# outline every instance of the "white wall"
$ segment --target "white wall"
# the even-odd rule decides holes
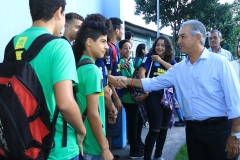
[[[5,47],[12,37],[22,32],[27,28],[31,26],[31,20],[29,8],[28,0],[1,0],[0,11],[0,27],[1,25],[0,34],[0,61],[1,63],[3,59],[4,51]]]
[[[5,47],[12,37],[22,32],[26,29],[30,27],[31,27],[32,23],[29,7],[29,1],[27,0],[1,0],[0,11],[0,27],[1,25],[0,34],[0,62],[2,62],[4,54],[4,51]],[[98,13],[103,14],[103,1],[106,1],[104,0],[66,0],[67,4],[66,8],[65,13],[71,12],[75,12],[83,16],[84,17],[88,14],[94,13]]]

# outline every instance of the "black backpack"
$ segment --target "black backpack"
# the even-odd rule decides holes
[[[43,34],[36,38],[27,51],[23,48],[14,50],[13,38],[8,44],[5,50],[4,62],[0,64],[0,159],[1,155],[10,159],[33,160],[31,159],[41,160],[45,160],[48,158],[50,151],[54,146],[54,142],[55,126],[58,115],[58,110],[56,109],[51,123],[50,118],[50,113],[47,107],[42,87],[34,70],[28,62],[34,59],[45,45],[52,40],[59,38],[48,34]],[[22,60],[16,60],[16,51],[22,51]],[[66,123],[64,123],[65,128],[64,130],[65,134],[63,137],[63,146],[66,145]]]

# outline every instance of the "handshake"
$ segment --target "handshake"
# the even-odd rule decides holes
[[[111,84],[112,85],[116,88],[120,89],[123,88],[127,88],[128,82],[128,78],[123,76],[116,76],[108,75],[108,80]]]

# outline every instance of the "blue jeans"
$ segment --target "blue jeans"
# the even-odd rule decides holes
[[[70,159],[71,160],[79,160],[79,155],[77,155],[77,156]]]
[[[83,160],[102,160],[102,156],[97,156],[91,155],[84,153]]]
[[[189,124],[187,120],[186,131],[186,138],[188,154],[189,160],[231,160],[227,158],[227,152],[225,152],[226,143],[227,139],[230,134],[231,124],[230,126],[230,121],[225,121],[212,125],[198,125],[190,123]],[[231,159],[235,160],[235,158]]]
[[[179,120],[180,120],[184,121],[181,110],[179,107],[177,110],[176,108],[176,113],[177,113]]]

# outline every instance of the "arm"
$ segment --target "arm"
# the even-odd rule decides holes
[[[157,91],[162,89],[170,87],[174,85],[175,77],[174,71],[173,68],[175,67],[171,67],[166,73],[156,77],[150,78],[144,78],[140,80],[141,79],[135,79],[123,77],[121,77],[121,82],[122,80],[123,85],[120,84],[119,86],[123,88],[123,87],[128,85],[133,86],[140,88],[143,88],[145,92]]]
[[[54,91],[56,99],[56,103],[60,113],[61,113],[65,121],[71,125],[76,131],[77,133],[81,135],[85,135],[86,134],[86,130],[84,125],[82,121],[82,119],[79,108],[74,98],[73,94],[72,85],[72,81],[70,80],[65,80],[63,81],[57,82],[54,86]]]
[[[152,55],[151,57],[153,61],[156,61],[163,65],[166,69],[168,69],[172,67],[172,65],[165,61],[158,55]]]
[[[139,68],[138,77],[139,79],[146,78],[146,76],[145,76],[147,71],[146,68],[142,67]]]
[[[118,87],[118,85],[121,79],[118,78],[111,75],[112,71],[113,70],[108,70],[108,76],[109,86],[112,90],[113,93],[112,94],[113,99],[115,107],[117,108],[118,112],[121,110],[122,104],[118,96],[114,87],[114,86],[117,87]]]
[[[240,141],[234,136],[229,136],[227,140],[226,145],[227,156],[228,158],[232,158],[238,155],[239,155],[240,151],[239,153],[240,149]],[[231,132],[238,133],[240,133],[240,118],[234,118],[233,120],[232,118],[232,123]]]
[[[111,94],[109,90],[109,88],[110,87],[106,86],[104,88],[104,98],[106,107],[109,113],[112,114],[116,115],[117,114],[117,110],[113,103],[112,104]]]
[[[121,111],[122,103],[118,96],[114,87],[115,86],[113,86],[110,84],[109,84],[111,89],[112,89],[113,94],[112,92],[113,100],[114,104],[118,111],[119,113]]]
[[[232,122],[231,131],[235,133],[240,133],[240,104],[239,100],[240,96],[240,89],[239,91],[240,86],[236,75],[234,70],[231,65],[228,61],[224,59],[221,64],[222,69],[221,67],[218,71],[219,71],[220,82],[223,90],[227,107],[227,114],[229,119],[232,119],[231,124]],[[227,140],[226,145],[227,157],[233,157],[237,154],[239,154],[240,146],[240,142],[236,137],[230,136],[229,136]]]
[[[102,128],[102,123],[99,115],[98,106],[98,93],[94,93],[94,94],[87,95],[86,100],[87,98],[87,114],[88,120],[94,135],[102,151],[102,156],[104,160],[108,160],[113,159],[113,156],[109,150],[109,146],[107,141],[103,133]]]

